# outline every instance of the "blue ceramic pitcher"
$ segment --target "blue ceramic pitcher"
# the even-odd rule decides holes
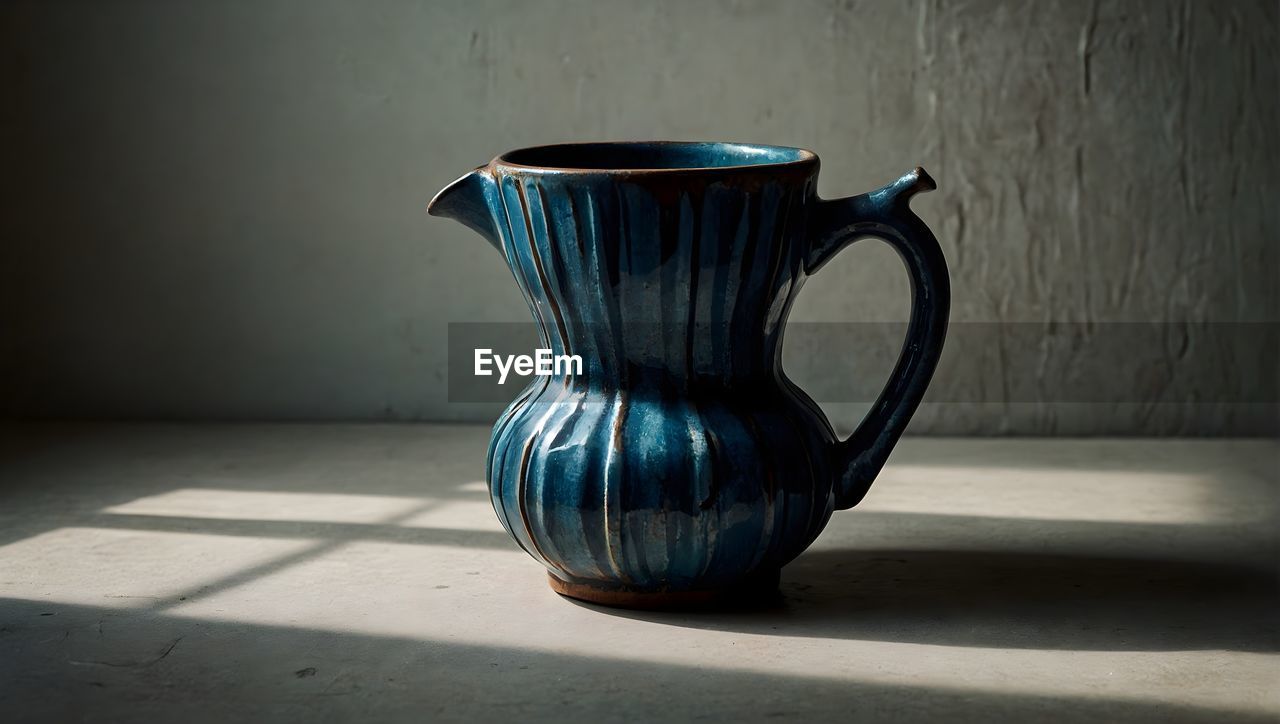
[[[779,570],[814,541],[833,512],[861,501],[924,395],[943,346],[951,296],[945,259],[933,234],[907,206],[912,195],[936,187],[921,167],[873,193],[832,201],[816,197],[819,158],[804,149],[758,145],[656,142],[567,144],[514,150],[456,180],[431,200],[429,213],[456,219],[483,235],[505,258],[540,328],[544,348],[583,359],[581,374],[536,377],[493,427],[486,473],[496,514],[519,545],[548,569],[552,587],[562,594],[599,603],[640,607],[690,603],[777,586]],[[848,244],[862,237],[882,238],[900,253],[912,278],[912,314],[903,351],[882,394],[850,439],[840,441],[816,404],[786,377],[779,363],[787,314],[806,278]]]

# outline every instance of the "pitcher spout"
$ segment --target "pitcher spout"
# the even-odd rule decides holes
[[[451,183],[435,195],[428,205],[428,214],[455,219],[480,234],[492,245],[501,252],[502,246],[492,210],[497,202],[498,189],[495,180],[488,172],[488,166],[482,166],[468,173]]]

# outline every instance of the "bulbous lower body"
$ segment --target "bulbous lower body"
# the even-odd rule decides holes
[[[804,550],[820,532],[834,510],[830,428],[811,406],[773,381],[747,390],[669,392],[575,387],[563,380],[543,377],[507,409],[494,428],[488,455],[488,476],[495,513],[522,548],[546,566],[558,591],[581,598],[620,605],[646,605],[646,598],[712,594],[746,584],[776,582],[777,571]]]

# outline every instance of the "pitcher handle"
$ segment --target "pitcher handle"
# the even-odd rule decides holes
[[[861,238],[874,237],[889,243],[903,258],[911,278],[912,308],[904,345],[890,377],[870,411],[848,439],[836,443],[834,454],[835,469],[839,474],[835,504],[837,509],[851,508],[863,499],[919,404],[935,370],[944,342],[950,309],[950,286],[946,262],[938,241],[921,219],[908,206],[913,195],[937,189],[935,181],[919,166],[896,181],[880,189],[845,199],[817,200],[811,228],[817,232],[805,264],[807,274],[813,274],[842,249]]]

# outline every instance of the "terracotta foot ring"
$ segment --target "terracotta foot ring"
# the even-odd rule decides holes
[[[780,571],[774,570],[756,574],[734,585],[710,589],[676,590],[663,589],[649,590],[612,586],[598,582],[576,581],[566,581],[549,572],[548,577],[550,586],[554,591],[564,596],[604,606],[640,609],[665,609],[700,608],[741,605],[761,602],[777,596]]]

